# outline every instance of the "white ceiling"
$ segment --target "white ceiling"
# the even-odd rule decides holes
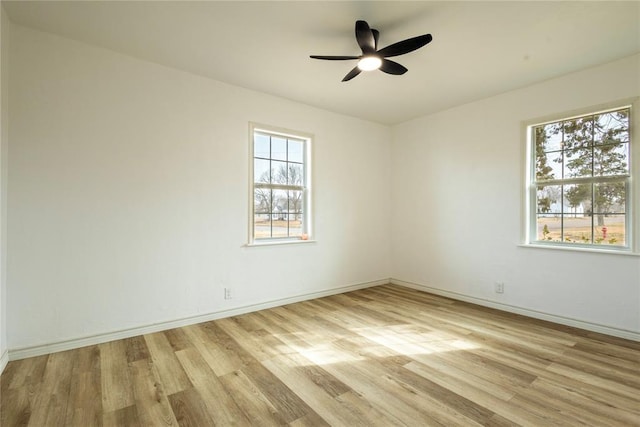
[[[2,1],[11,20],[15,23],[58,34],[239,86],[275,95],[321,108],[385,124],[393,124],[640,52],[640,2],[481,2],[415,2],[327,1],[319,2],[117,1],[97,2],[25,1]],[[424,33],[432,33],[434,41],[423,48],[395,59],[410,70],[404,76],[391,76],[378,71],[363,73],[349,82],[341,82],[342,77],[355,65],[355,61],[322,61],[310,59],[309,54],[334,55],[356,55],[360,53],[354,37],[354,22],[361,18],[380,31],[380,47]]]

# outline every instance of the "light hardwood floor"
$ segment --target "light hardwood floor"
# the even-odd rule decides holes
[[[9,363],[1,377],[1,426],[63,426],[159,426],[268,425],[321,426],[432,425],[455,426],[569,425],[640,426],[640,343],[570,328],[468,304],[392,285],[386,285],[196,325]]]

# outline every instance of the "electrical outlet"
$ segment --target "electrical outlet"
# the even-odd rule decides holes
[[[224,299],[227,300],[232,299],[232,295],[231,290],[230,288],[224,288]]]
[[[495,282],[495,293],[504,293],[504,283],[502,282]]]

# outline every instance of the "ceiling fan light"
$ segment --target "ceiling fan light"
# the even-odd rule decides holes
[[[380,57],[373,55],[369,55],[361,58],[358,63],[357,66],[360,70],[365,71],[370,71],[378,69],[382,64],[382,60]]]

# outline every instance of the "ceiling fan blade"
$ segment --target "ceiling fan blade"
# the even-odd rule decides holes
[[[374,49],[378,50],[377,49],[379,38],[379,31],[375,29],[371,29],[372,35],[373,33],[374,41]]]
[[[399,75],[406,73],[408,69],[400,64],[390,60],[383,59],[381,67],[379,69],[384,72],[388,74]]]
[[[376,44],[373,32],[366,21],[358,20],[355,25],[355,31],[356,39],[363,53],[363,54],[367,54],[374,53],[376,49]]]
[[[345,82],[350,80],[357,76],[357,75],[361,73],[361,71],[357,66],[351,70],[342,80],[342,82]]]
[[[359,59],[359,57],[357,56],[332,56],[314,55],[310,55],[310,58],[316,59],[327,60],[348,60]]]
[[[378,51],[378,54],[384,57],[391,57],[405,54],[420,48],[432,41],[431,33],[419,36],[415,37],[398,42],[388,46]]]

